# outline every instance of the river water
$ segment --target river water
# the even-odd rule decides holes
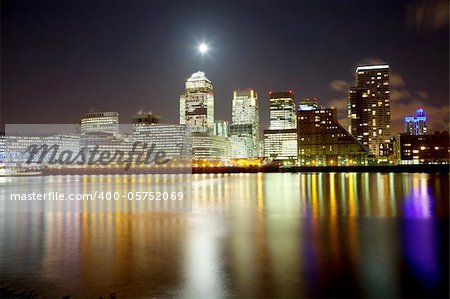
[[[68,206],[61,210],[28,208],[10,199],[12,193],[66,191],[85,193],[100,190],[124,193],[149,186],[149,181],[155,182],[155,176],[147,175],[119,176],[62,176],[13,178],[0,183],[0,262],[1,280],[18,288],[33,290],[45,297],[97,298],[115,293],[118,298],[171,297],[212,298],[231,297],[444,297],[448,296],[449,264],[449,176],[444,174],[400,173],[260,173],[256,174],[197,174],[191,176],[189,211],[176,209],[152,210],[136,208],[89,209],[82,205]],[[167,175],[157,180],[165,181],[174,191],[181,182]]]

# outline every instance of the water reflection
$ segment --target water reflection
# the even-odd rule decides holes
[[[143,185],[160,184],[166,191],[185,184],[183,177],[157,176],[83,176],[16,178],[11,182],[3,182],[0,191],[0,265],[3,279],[37,289],[41,294],[52,297],[66,295],[96,297],[115,293],[120,297],[168,296],[193,297],[324,297],[354,297],[358,296],[387,297],[411,296],[418,297],[445,297],[448,291],[448,203],[449,191],[448,176],[427,174],[323,173],[293,174],[198,174],[192,176],[192,212],[161,211],[157,212],[142,211],[136,203],[107,202],[103,205],[116,205],[114,213],[106,209],[91,211],[84,205],[60,208],[57,212],[24,212],[7,199],[10,192],[28,192],[51,189],[60,192],[90,192],[98,189],[123,192],[136,191]]]

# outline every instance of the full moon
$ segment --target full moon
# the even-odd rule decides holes
[[[204,43],[201,43],[198,47],[198,49],[201,54],[205,54],[208,50],[208,45]]]

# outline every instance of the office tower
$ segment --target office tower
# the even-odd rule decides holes
[[[302,110],[300,111],[307,110],[317,110],[315,109],[319,108],[317,98],[313,98],[309,99],[310,98],[306,98],[304,99],[300,99],[299,101],[298,110]]]
[[[228,121],[221,120],[217,120],[219,121],[214,122],[213,133],[214,135],[228,138],[229,134],[229,128]]]
[[[360,165],[366,164],[368,150],[353,136],[348,132],[338,123],[336,109],[330,108],[318,108],[314,109],[298,109],[297,116],[298,159],[299,165],[314,166]]]
[[[198,132],[194,132],[192,140],[192,150],[193,160],[194,166],[210,166],[227,165],[231,156],[231,143],[229,138],[211,134]]]
[[[184,94],[180,96],[180,124],[185,124],[191,127],[193,132],[210,132],[213,130],[214,120],[214,101],[213,86],[210,80],[206,77],[204,72],[198,71],[200,72],[193,73],[190,78],[186,80]]]
[[[294,100],[294,95],[292,91],[286,92],[269,92],[270,106],[270,129],[291,129],[296,128],[296,106]]]
[[[411,135],[422,135],[427,134],[427,119],[426,117],[423,109],[418,109],[415,116],[409,116],[405,117],[404,121],[405,123],[405,132]]]
[[[146,143],[149,148],[154,146],[154,150],[155,154],[157,151],[164,152],[166,158],[169,158],[175,160],[190,160],[192,155],[192,135],[189,129],[186,125],[175,125],[155,123],[151,121],[149,122],[133,122],[133,142],[137,142]],[[156,118],[149,118],[154,120]]]
[[[399,150],[400,164],[449,164],[450,142],[449,134],[446,130],[442,132],[434,132],[434,134],[415,135],[407,133],[401,134],[399,140],[400,145]]]
[[[106,134],[119,135],[119,114],[116,112],[96,112],[94,113],[86,113],[84,117],[80,120],[80,130],[81,134]]]
[[[386,157],[390,155],[391,124],[389,82],[389,65],[370,65],[368,66],[359,66],[356,70],[356,86],[350,88],[348,98],[348,106],[349,132],[354,136],[378,158]]]
[[[133,127],[135,126],[133,125],[144,125],[159,124],[161,121],[161,116],[154,114],[140,114],[133,116],[132,121]]]
[[[294,95],[291,91],[286,92],[269,92],[270,106],[270,125],[268,130],[264,130],[264,156],[269,159],[273,163],[294,164],[297,158],[297,133],[296,128],[297,124],[296,111],[296,106],[294,100]]]
[[[264,156],[269,159],[272,163],[279,164],[294,164],[296,161],[298,156],[297,143],[297,129],[286,129],[274,130],[270,129],[268,130],[264,130]]]
[[[233,91],[232,108],[232,123],[230,127],[230,133],[232,145],[232,158],[255,158],[259,157],[259,119],[258,100],[257,93],[252,89],[241,91]]]

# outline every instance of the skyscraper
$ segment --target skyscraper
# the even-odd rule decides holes
[[[264,130],[264,156],[273,162],[280,163],[291,164],[295,163],[298,155],[297,146],[297,130],[296,107],[294,100],[294,95],[291,90],[287,92],[269,92],[270,104],[270,126],[268,130]]]
[[[199,71],[192,74],[190,78],[188,78],[185,84],[185,90],[184,94],[180,96],[180,124],[185,124],[191,127],[192,132],[211,132],[214,124],[214,99],[213,86],[210,80],[206,77],[204,72]]]
[[[423,135],[427,134],[427,119],[426,117],[423,109],[418,109],[415,116],[409,116],[405,117],[404,121],[405,123],[405,133],[412,135]]]
[[[230,127],[230,134],[232,142],[232,158],[257,158],[259,155],[259,114],[257,93],[252,89],[241,91],[233,91],[232,108],[232,123]]]
[[[204,72],[199,71],[194,73],[187,80],[185,84],[185,92],[180,97],[180,124],[186,125],[188,130],[192,133],[192,154],[195,165],[206,165],[210,163],[227,163],[230,156],[231,146],[229,138],[222,135],[226,135],[226,123],[219,121],[215,129],[214,116],[214,99],[213,86],[210,80],[206,77]]]
[[[370,65],[368,66],[359,66],[356,70],[356,86],[350,88],[348,98],[348,106],[349,132],[354,136],[377,157],[380,158],[389,156],[390,152],[391,123],[390,104],[389,75],[389,65]]]
[[[292,91],[286,92],[269,92],[270,106],[270,129],[291,129],[296,128],[296,106],[294,100],[294,95]]]

